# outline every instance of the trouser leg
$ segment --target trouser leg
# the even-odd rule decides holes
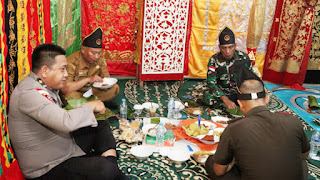
[[[303,170],[302,174],[303,176],[302,180],[307,180],[308,178],[308,171],[307,162],[304,158],[302,161],[302,172]]]
[[[230,171],[229,171],[225,174],[221,176],[217,176],[214,171],[213,169],[214,161],[214,155],[210,155],[205,164],[205,168],[210,178],[210,179],[215,180],[240,180],[241,178],[240,171],[237,165],[235,163],[234,165]]]
[[[85,127],[73,132],[72,133],[73,136],[77,144],[85,153],[89,153],[93,148],[95,153],[95,154],[100,155],[104,152],[110,149],[116,149],[115,140],[110,127],[108,121],[104,120],[100,120],[102,121],[98,121],[98,126],[96,127]]]
[[[96,156],[90,157],[86,156],[77,157],[71,158],[65,161],[54,168],[44,175],[38,178],[33,179],[36,180],[56,180],[60,179],[69,180],[104,180],[109,179],[107,180],[118,179],[128,179],[118,168],[116,160],[112,159],[113,157],[108,157]]]

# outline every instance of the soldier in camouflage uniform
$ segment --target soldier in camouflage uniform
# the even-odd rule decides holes
[[[204,95],[204,100],[205,104],[216,107],[218,106],[222,107],[223,105],[229,109],[237,109],[237,94],[236,85],[237,71],[241,65],[247,66],[252,71],[252,66],[249,58],[247,54],[243,52],[236,50],[235,37],[234,33],[226,26],[221,32],[219,36],[219,47],[220,51],[212,56],[209,60],[208,66],[207,79],[208,91]]]

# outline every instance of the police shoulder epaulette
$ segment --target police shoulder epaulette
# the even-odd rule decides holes
[[[42,79],[41,78],[37,78],[36,81],[40,83],[42,86],[46,86]]]
[[[244,119],[244,117],[238,117],[233,119],[232,119],[228,121],[228,124],[230,124],[238,121],[242,119]]]

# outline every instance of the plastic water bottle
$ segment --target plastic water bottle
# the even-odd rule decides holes
[[[174,118],[174,107],[175,105],[174,98],[171,97],[168,104],[168,110],[167,117],[169,120],[173,120]]]
[[[163,124],[163,122],[160,122],[157,128],[156,137],[156,146],[159,147],[163,147],[164,145],[164,139],[166,131],[166,129]]]
[[[310,145],[311,147],[310,146],[310,151],[309,156],[311,157],[315,157],[317,155],[319,147],[320,135],[320,133],[316,131],[312,134]]]
[[[122,103],[120,105],[120,119],[127,119],[127,107],[126,100],[124,99],[122,99]]]

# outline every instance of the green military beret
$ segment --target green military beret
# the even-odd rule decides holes
[[[219,41],[220,45],[233,44],[235,44],[235,36],[232,30],[227,27],[225,27],[221,32],[219,36]]]
[[[102,48],[102,31],[101,27],[96,28],[91,34],[90,34],[84,38],[82,45],[87,47],[96,48]]]

